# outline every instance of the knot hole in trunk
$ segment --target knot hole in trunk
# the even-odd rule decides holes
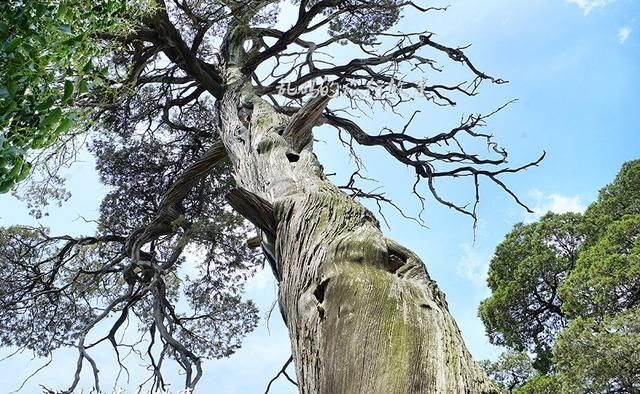
[[[325,316],[325,310],[322,304],[324,300],[327,287],[330,279],[328,278],[322,281],[316,288],[313,292],[314,296],[318,302],[316,306],[317,311],[319,315],[320,321],[324,320]]]
[[[389,260],[388,269],[390,273],[396,273],[401,267],[407,263],[407,256],[398,253],[394,253],[394,252],[390,250],[389,253]]]
[[[319,284],[313,292],[314,297],[317,299],[318,303],[322,303],[324,301],[326,289],[330,280],[330,278],[326,278]]]

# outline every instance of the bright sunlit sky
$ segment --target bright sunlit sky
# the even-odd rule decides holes
[[[398,28],[407,31],[429,30],[436,33],[433,39],[452,46],[473,45],[466,52],[477,67],[489,74],[509,80],[509,85],[494,86],[484,85],[477,97],[461,101],[456,109],[435,110],[424,101],[408,106],[408,117],[416,107],[422,110],[408,131],[417,135],[428,135],[454,127],[461,116],[471,111],[487,113],[514,98],[520,99],[490,120],[487,128],[510,153],[510,164],[514,166],[533,160],[546,150],[547,156],[539,167],[503,179],[537,214],[529,216],[505,194],[487,182],[481,184],[481,199],[475,243],[471,220],[428,200],[424,215],[428,228],[423,228],[387,209],[390,228],[383,228],[386,234],[417,252],[426,263],[430,274],[446,294],[451,312],[457,321],[467,345],[476,359],[495,358],[502,350],[489,344],[477,312],[479,302],[490,294],[485,282],[488,264],[496,246],[517,222],[530,221],[549,210],[556,212],[581,211],[596,198],[599,189],[610,182],[625,161],[640,158],[640,142],[637,121],[640,81],[640,2],[633,0],[453,0],[447,12],[403,19]],[[276,308],[269,322],[263,318],[257,330],[246,338],[243,348],[230,358],[205,363],[205,375],[198,388],[199,393],[260,393],[290,355],[287,334]],[[53,233],[90,234],[93,226],[79,218],[97,219],[102,190],[89,157],[67,170],[68,186],[73,196],[61,209],[51,209],[51,215],[39,223],[51,227]],[[418,212],[420,203],[410,194],[413,179],[411,171],[396,163],[380,149],[360,149],[369,176],[375,177],[385,192],[409,212]],[[346,151],[337,144],[334,129],[322,128],[316,131],[316,151],[327,173],[338,173],[335,182],[342,183],[352,165]],[[63,389],[71,382],[75,361],[75,352],[56,352],[57,362],[26,385],[22,392],[39,392],[38,382]],[[46,360],[32,360],[27,353],[0,363],[0,392],[18,389],[21,381]],[[276,297],[275,285],[268,267],[249,282],[247,297],[256,301],[263,317]],[[24,204],[7,195],[0,197],[0,225],[37,224],[28,214]],[[397,126],[404,123],[384,113],[376,113],[369,119],[362,117],[360,124],[371,134],[386,126]],[[458,202],[468,202],[472,197],[472,184],[462,183],[454,186],[443,182],[440,191]],[[281,377],[272,387],[271,393],[294,393],[296,388]],[[118,372],[109,370],[110,354],[98,355],[105,363],[101,369],[106,383]],[[291,7],[283,6],[282,29],[296,16]],[[457,65],[450,65],[452,71],[460,70]],[[174,391],[178,389],[180,380],[176,379]]]

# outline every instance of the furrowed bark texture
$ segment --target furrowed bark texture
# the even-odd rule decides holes
[[[223,141],[234,167],[237,185],[272,204],[276,234],[263,233],[263,246],[274,260],[279,276],[279,305],[289,331],[300,393],[492,393],[496,392],[480,368],[472,359],[464,344],[459,330],[448,310],[444,295],[430,278],[423,263],[415,254],[393,241],[384,237],[374,216],[360,204],[347,196],[326,180],[321,166],[311,149],[311,129],[302,123],[298,130],[288,128],[293,118],[276,113],[268,103],[252,94],[251,86],[240,81],[236,89],[228,89],[220,105]]]

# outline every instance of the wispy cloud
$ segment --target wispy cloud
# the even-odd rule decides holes
[[[615,0],[566,0],[567,2],[575,4],[583,10],[584,15],[588,15],[592,11],[597,8],[601,8],[614,1]]]
[[[579,196],[566,196],[556,193],[546,194],[539,190],[534,190],[529,193],[535,200],[536,202],[532,209],[535,213],[531,214],[526,214],[525,219],[526,222],[533,222],[548,212],[558,213],[575,212],[585,212],[586,206],[582,202]]]
[[[490,255],[482,252],[466,243],[460,245],[461,250],[462,248],[461,258],[457,266],[457,271],[458,275],[470,280],[475,284],[484,286],[486,283],[490,259]]]
[[[619,43],[624,45],[625,41],[629,38],[629,34],[630,36],[632,30],[628,27],[623,27],[618,30],[618,35]]]

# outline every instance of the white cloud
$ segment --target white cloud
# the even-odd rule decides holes
[[[466,243],[459,245],[462,250],[461,259],[457,267],[457,274],[470,280],[475,284],[483,287],[486,283],[490,259],[490,256],[483,253]]]
[[[532,209],[535,213],[531,214],[526,214],[525,219],[526,222],[533,222],[548,212],[558,213],[575,212],[585,212],[586,207],[582,202],[579,196],[566,196],[556,193],[546,194],[539,190],[534,190],[529,193],[536,201],[536,203]]]
[[[623,27],[618,30],[618,35],[619,43],[623,45],[628,38],[631,33],[632,30],[628,27]]]
[[[584,15],[588,15],[592,11],[597,8],[601,8],[614,1],[615,0],[566,0],[567,2],[575,4],[583,10]]]

